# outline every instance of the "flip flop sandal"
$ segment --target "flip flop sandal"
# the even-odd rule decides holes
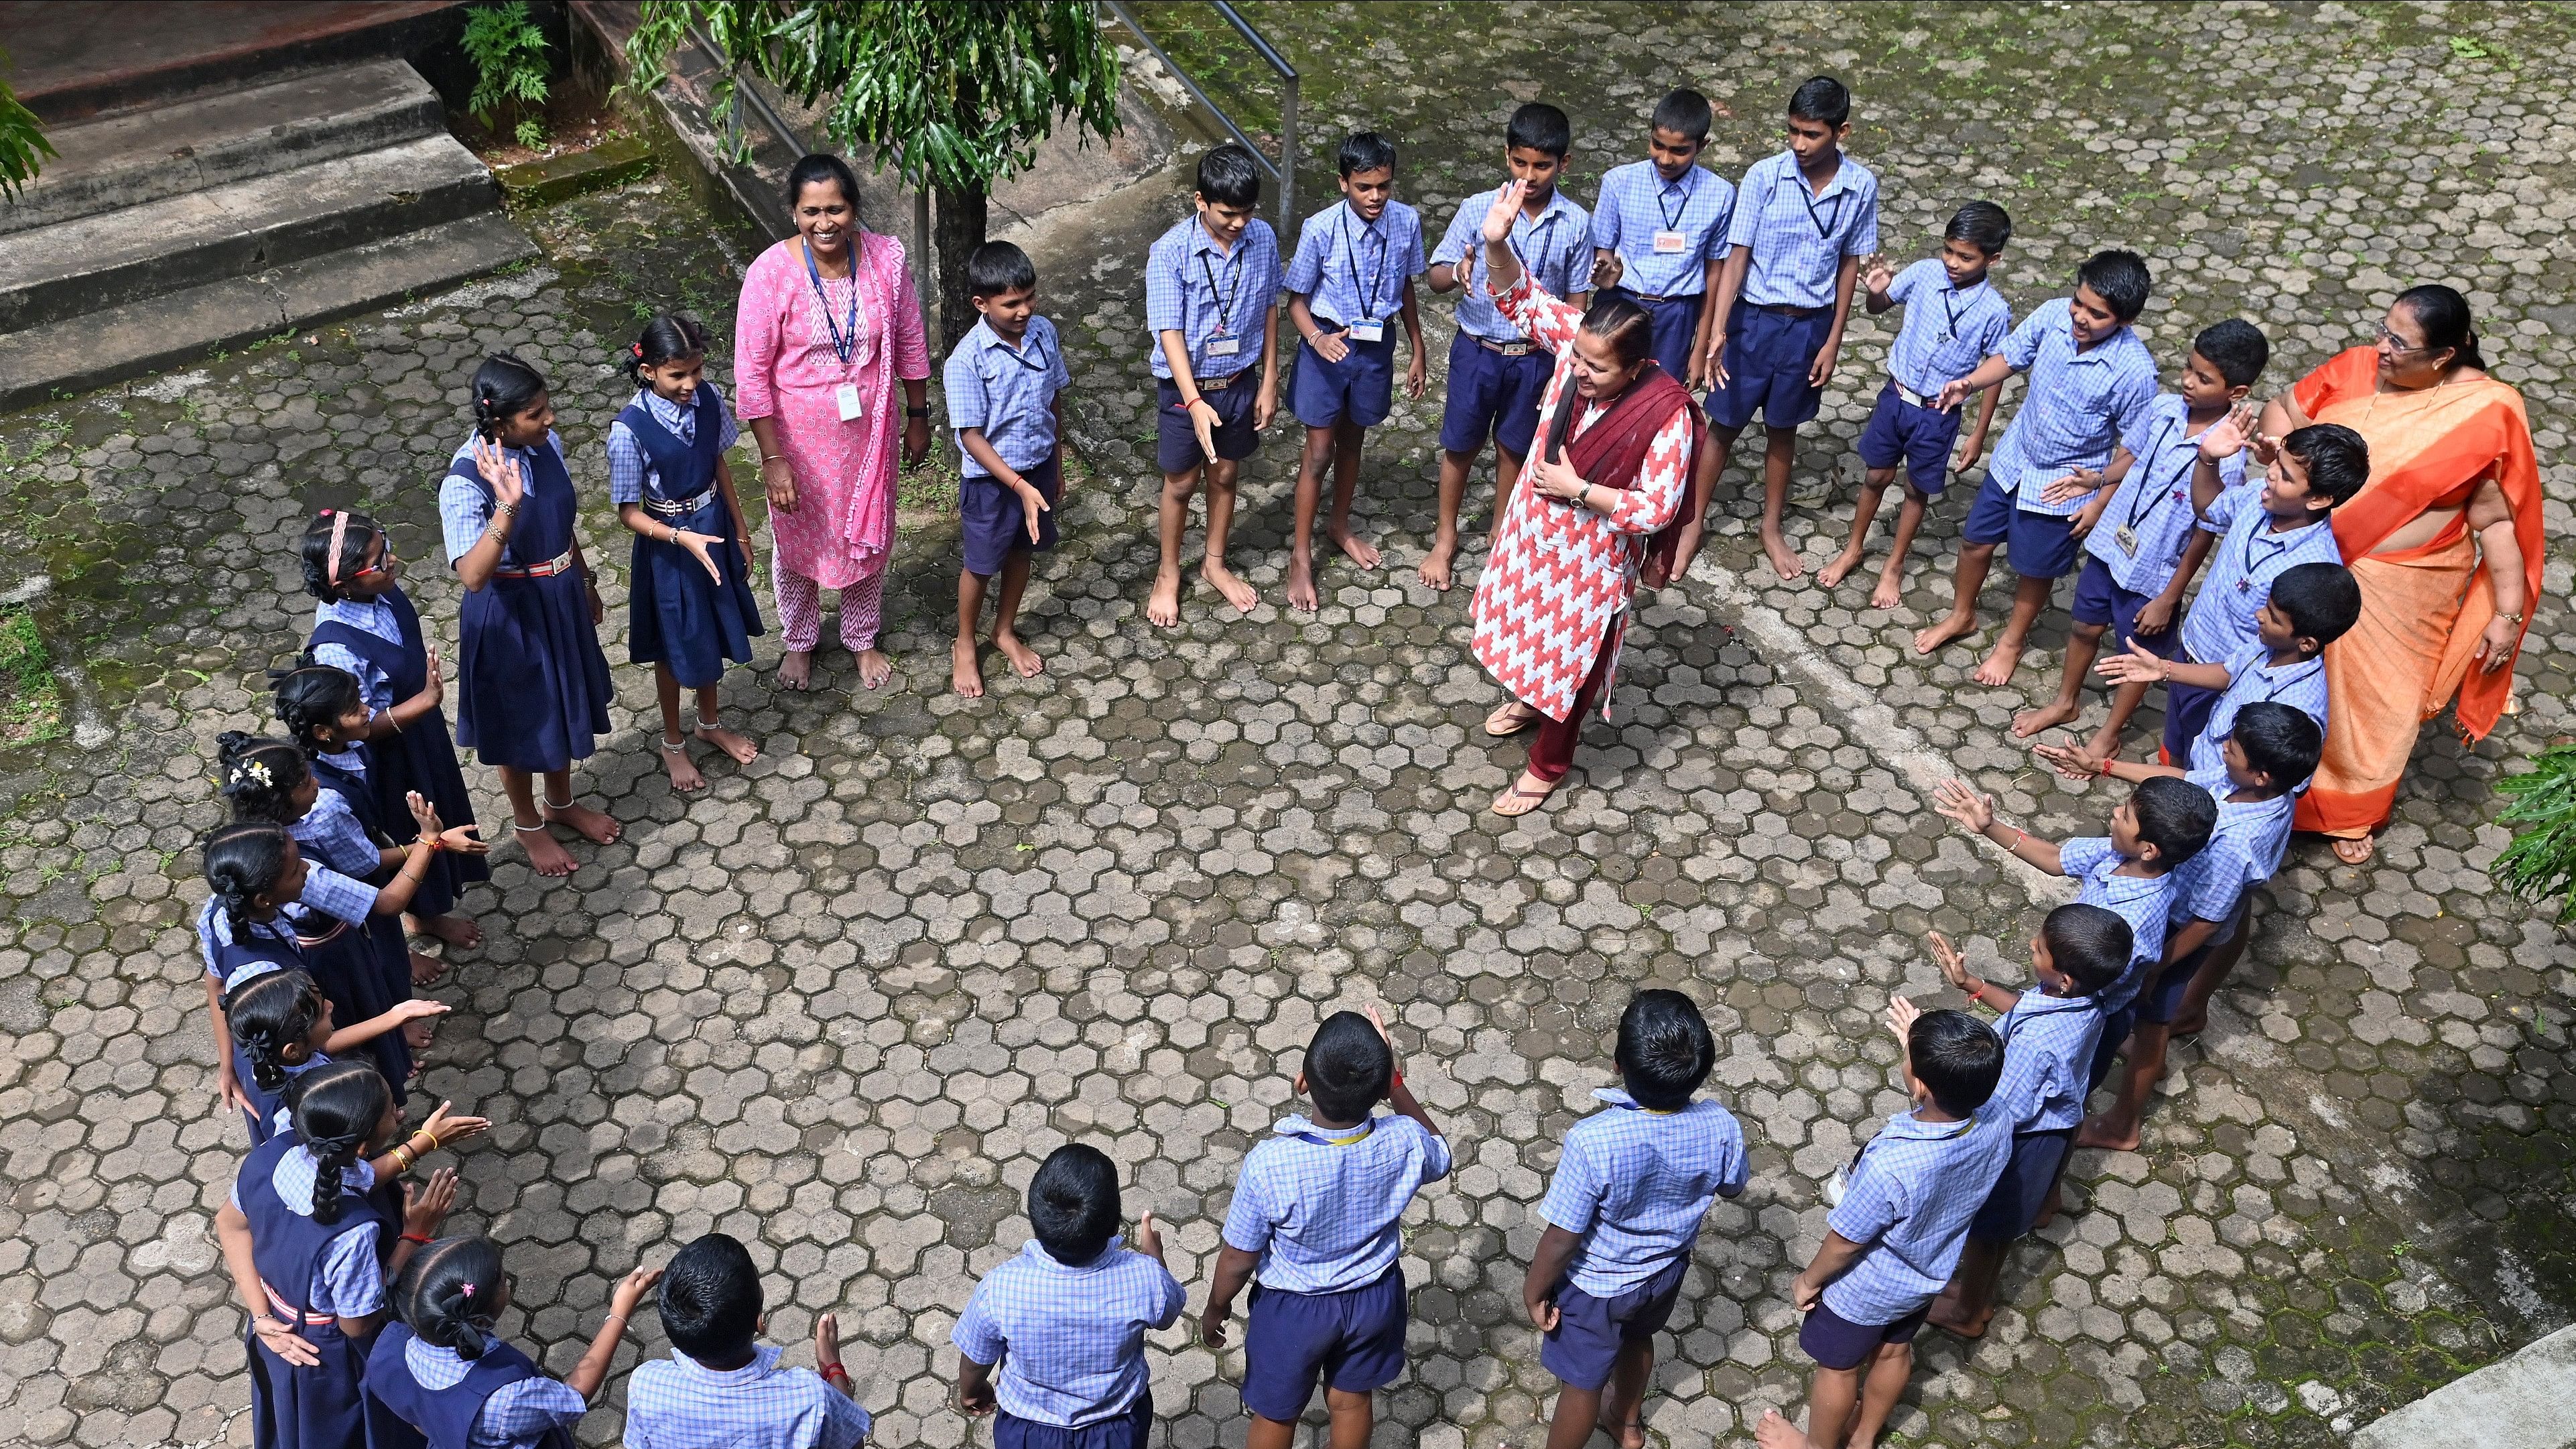
[[[1484,728],[1488,736],[1498,738],[1509,737],[1535,725],[1541,716],[1527,705],[1516,702],[1499,707],[1486,717]],[[1508,714],[1512,721],[1506,726],[1498,727],[1498,721],[1502,721]]]
[[[1517,818],[1533,812],[1552,794],[1556,786],[1552,783],[1544,789],[1534,792],[1525,789],[1516,781],[1490,808],[1494,814],[1507,818]],[[1516,809],[1505,809],[1506,803],[1529,802]]]

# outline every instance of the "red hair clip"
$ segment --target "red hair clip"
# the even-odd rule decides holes
[[[630,344],[630,350],[633,356],[639,359],[643,357],[644,351],[640,342]]]

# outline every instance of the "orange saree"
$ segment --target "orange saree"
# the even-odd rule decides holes
[[[2527,574],[2526,601],[2537,601],[2543,560],[2541,486],[2523,400],[2515,389],[2487,378],[2412,392],[2379,393],[2375,349],[2359,346],[2326,362],[2298,384],[2292,395],[2309,419],[2351,427],[2369,443],[2372,476],[2362,491],[2332,515],[2342,555],[2362,589],[2362,614],[2355,628],[2325,651],[2330,699],[2323,763],[2297,809],[2296,827],[2342,837],[2363,837],[2392,818],[2395,795],[2423,723],[2457,699],[2456,719],[2467,739],[2484,737],[2510,707],[2513,667],[2472,671],[2472,657],[2495,612],[2484,562],[2462,519],[2424,545],[2380,555],[2373,551],[2407,524],[2433,509],[2463,507],[2483,480],[2497,483],[2511,508]]]

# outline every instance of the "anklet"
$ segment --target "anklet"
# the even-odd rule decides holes
[[[536,826],[529,826],[519,825],[514,822],[513,827],[514,831],[525,833],[545,833],[549,827],[543,822]]]
[[[665,752],[686,754],[686,740],[672,740],[666,739],[661,746]]]
[[[544,808],[551,810],[567,810],[575,807],[575,801],[555,802],[549,798],[544,800]]]

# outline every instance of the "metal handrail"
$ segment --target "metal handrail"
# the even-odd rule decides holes
[[[1293,228],[1299,97],[1299,72],[1226,0],[1208,0],[1211,5],[1280,78],[1284,89],[1281,113],[1281,161],[1274,165],[1251,138],[1153,38],[1120,0],[1101,0],[1106,7],[1219,123],[1278,182],[1278,232],[1284,244]]]

